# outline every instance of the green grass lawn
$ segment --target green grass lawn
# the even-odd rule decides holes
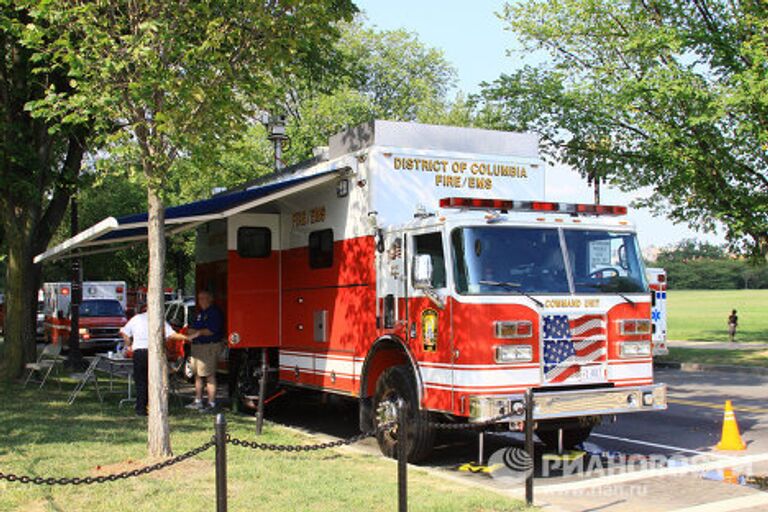
[[[727,341],[727,318],[733,308],[738,310],[739,326],[736,340],[742,342],[757,341],[768,342],[768,290],[671,290],[668,294],[668,340]]]
[[[60,392],[54,383],[42,391],[21,389],[19,385],[0,385],[0,472],[55,477],[94,476],[136,468],[150,462],[146,457],[146,420],[132,416],[132,408],[117,409],[118,396],[112,395],[102,406],[91,391],[82,394],[72,407],[65,404],[65,396],[72,383],[66,383]],[[228,449],[229,510],[304,511],[390,511],[396,509],[396,464],[378,457],[334,450],[305,453],[279,453],[255,451],[230,445]],[[0,481],[0,511],[118,511],[185,512],[214,510],[214,451],[210,450],[200,456],[159,472],[118,482],[87,486],[43,487]],[[474,488],[461,486],[417,470],[409,470],[409,509],[416,511],[501,511],[524,509],[522,503]],[[213,417],[187,411],[181,408],[172,408],[172,440],[174,452],[178,454],[204,443],[212,436]],[[275,443],[313,443],[312,439],[267,422],[261,441]],[[228,414],[230,433],[237,438],[255,439],[253,418]]]

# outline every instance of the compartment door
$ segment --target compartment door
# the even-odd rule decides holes
[[[228,218],[227,240],[228,250],[228,296],[227,300],[228,338],[230,346],[242,348],[279,346],[280,342],[279,322],[280,292],[280,216],[276,214],[239,214]],[[235,346],[231,342],[231,336],[234,332],[239,335],[240,341]]]

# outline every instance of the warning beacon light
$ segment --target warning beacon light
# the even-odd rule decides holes
[[[440,208],[452,208],[484,210],[519,211],[561,213],[575,215],[626,215],[628,208],[624,206],[589,204],[580,204],[538,201],[521,201],[493,199],[451,197],[440,199]]]

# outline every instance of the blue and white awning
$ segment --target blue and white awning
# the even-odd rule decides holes
[[[207,199],[173,207],[167,208],[165,212],[165,226],[167,235],[183,232],[209,221],[226,218],[233,215],[335,179],[341,169],[335,169],[270,183],[240,191],[224,194]],[[79,249],[78,256],[121,249],[129,244],[146,239],[148,216],[147,212],[115,218],[110,216],[82,232],[36,256],[33,262],[37,263],[68,257],[74,249]]]

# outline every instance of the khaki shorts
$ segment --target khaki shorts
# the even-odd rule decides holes
[[[208,377],[216,373],[219,356],[222,348],[222,342],[201,344],[192,344],[191,349],[191,355],[190,360],[192,369],[195,375],[201,377]]]

